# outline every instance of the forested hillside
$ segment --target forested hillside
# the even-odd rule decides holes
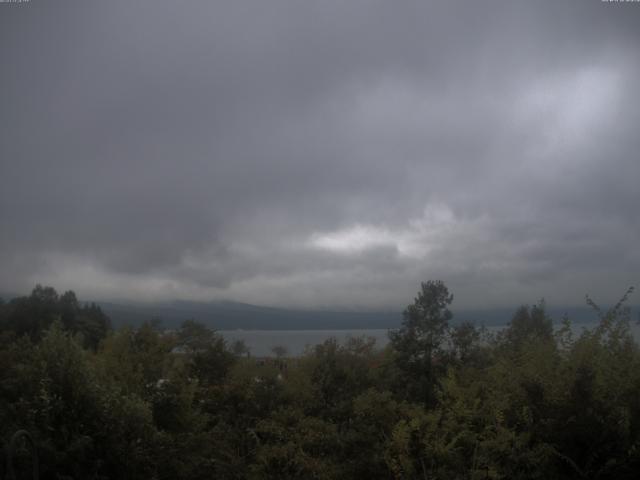
[[[629,331],[631,315],[625,305],[627,294],[612,308],[604,312],[587,296],[599,326],[574,338],[567,317],[555,331],[543,303],[517,308],[507,328],[493,337],[470,323],[452,325],[452,295],[441,281],[423,282],[417,296],[403,313],[402,328],[390,332],[390,344],[383,351],[367,338],[354,339],[341,346],[333,339],[309,349],[303,357],[254,358],[240,345],[227,345],[222,337],[202,324],[189,320],[176,330],[165,331],[151,321],[137,328],[114,328],[98,306],[80,304],[72,291],[59,295],[53,288],[36,287],[30,296],[0,303],[0,434],[6,447],[14,432],[24,429],[35,442],[41,479],[485,479],[580,478],[617,479],[636,478],[640,467],[640,352]],[[34,455],[26,448],[17,448],[10,461],[18,478],[30,478]]]

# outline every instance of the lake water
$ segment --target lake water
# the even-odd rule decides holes
[[[223,330],[217,331],[230,343],[237,340],[243,340],[253,356],[273,356],[272,350],[273,346],[284,346],[287,350],[287,354],[293,356],[301,355],[307,346],[317,345],[332,337],[336,338],[340,343],[344,343],[349,337],[358,337],[365,336],[375,338],[377,348],[383,348],[389,342],[387,329],[359,329],[357,330]],[[574,335],[578,335],[586,328],[590,329],[596,326],[596,322],[592,323],[573,324]],[[640,341],[640,326],[632,322],[631,329],[636,341]],[[487,327],[488,332],[497,332],[505,327],[502,326]]]

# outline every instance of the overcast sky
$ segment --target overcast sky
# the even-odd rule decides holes
[[[613,301],[640,279],[640,3],[604,3],[599,0],[551,1],[238,1],[57,1],[33,0],[21,4],[0,3],[0,291],[26,293],[37,282],[75,291],[83,299],[228,299],[275,306],[353,309],[398,308],[412,301],[421,280],[443,279],[452,290],[457,307],[493,307],[535,302],[543,296],[551,304],[581,305],[586,292],[602,302]]]

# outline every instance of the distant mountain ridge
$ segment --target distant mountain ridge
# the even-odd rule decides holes
[[[186,319],[193,319],[217,330],[328,330],[351,329],[387,329],[400,327],[402,320],[401,309],[397,312],[383,311],[339,311],[290,309],[260,306],[229,301],[211,302],[173,301],[148,304],[134,304],[103,302],[97,302],[112,320],[114,326],[130,325],[134,326],[156,318],[166,328],[175,328]],[[454,315],[453,324],[469,321],[478,325],[495,326],[505,325],[509,322],[517,307],[476,310],[460,310],[452,309]],[[584,323],[596,321],[597,317],[590,307],[548,307],[547,312],[555,322],[559,322],[566,313],[574,323]]]
[[[397,312],[389,311],[344,311],[292,309],[262,306],[232,301],[203,302],[179,300],[148,303],[141,303],[122,301],[95,301],[111,319],[113,325],[117,327],[126,325],[137,326],[147,321],[158,319],[165,328],[175,328],[188,319],[199,321],[216,330],[329,330],[354,329],[389,329],[400,327],[402,320],[402,306]],[[456,324],[467,321],[486,326],[502,326],[508,324],[518,306],[487,309],[457,309],[453,306],[452,311],[454,315],[452,323]],[[597,321],[597,316],[593,310],[586,305],[577,307],[561,307],[547,306],[547,312],[557,324],[566,313],[573,323],[580,324]],[[640,305],[632,306],[632,320],[639,320]],[[5,293],[0,296],[5,302],[22,295],[10,294]],[[601,307],[606,311],[607,305]]]
[[[402,314],[391,312],[345,312],[314,310],[302,310],[260,306],[249,304],[226,301],[218,302],[204,302],[175,301],[150,304],[129,304],[105,302],[97,302],[110,318],[115,326],[126,325],[136,325],[152,319],[160,320],[163,326],[170,328],[176,327],[184,320],[191,319],[201,322],[217,330],[243,329],[248,330],[301,330],[324,329],[361,329],[394,328],[400,325]]]

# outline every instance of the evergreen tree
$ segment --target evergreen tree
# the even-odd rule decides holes
[[[453,296],[441,280],[422,282],[421,289],[413,304],[408,306],[403,313],[403,320],[402,327],[398,330],[389,333],[396,363],[403,375],[402,381],[409,389],[410,398],[421,401],[430,407],[436,400],[435,393],[439,374],[444,370],[444,358],[443,345],[449,331],[449,322],[452,318],[452,314],[448,307],[453,302]]]

